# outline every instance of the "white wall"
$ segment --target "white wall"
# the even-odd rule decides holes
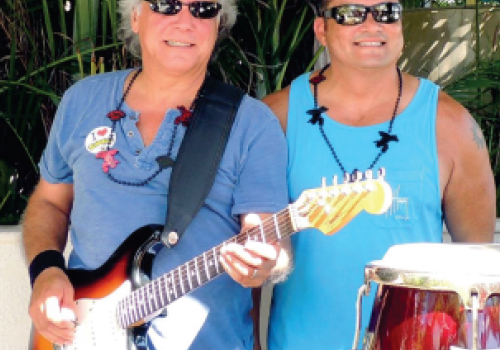
[[[31,323],[27,312],[28,308],[30,289],[27,269],[21,249],[21,239],[20,228],[17,226],[0,226],[0,279],[1,283],[0,292],[0,350],[28,350]],[[265,339],[269,304],[272,293],[271,289],[267,288],[264,292],[263,297],[263,303],[261,311],[264,321],[262,324],[262,339]],[[500,220],[497,220],[495,242],[500,244]],[[445,235],[445,240],[449,240],[446,234]]]
[[[403,27],[405,39],[405,47],[399,63],[402,70],[417,76],[427,78],[442,86],[461,76],[476,59],[476,33],[475,8],[449,8],[445,8],[408,10],[403,12]],[[481,60],[487,60],[494,57],[498,59],[498,43],[500,13],[492,8],[481,7],[480,12],[480,30],[479,40]]]
[[[27,349],[30,333],[30,319],[28,313],[29,294],[30,290],[27,269],[21,249],[21,235],[18,227],[12,226],[0,226],[0,332],[0,350],[20,350]]]

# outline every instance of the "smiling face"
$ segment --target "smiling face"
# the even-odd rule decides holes
[[[393,67],[396,63],[402,51],[404,40],[403,42],[402,21],[386,24],[376,22],[373,18],[371,13],[368,13],[367,18],[363,23],[351,26],[338,24],[334,19],[327,19],[319,17],[314,21],[314,29],[317,37],[321,44],[328,48],[331,58],[333,64],[340,64],[344,66],[351,66],[361,68],[378,68],[390,66]],[[347,4],[361,4],[367,6],[371,6],[380,3],[381,0],[364,0],[361,2],[358,0],[333,0],[328,3],[325,9]]]
[[[143,1],[140,11],[133,11],[131,21],[133,31],[138,34],[141,45],[143,67],[147,69],[149,67],[160,70],[172,75],[183,75],[190,72],[198,72],[206,70],[208,63],[216,42],[218,31],[218,18],[206,19],[194,18],[185,4],[177,15],[166,15],[154,12],[147,1]],[[183,1],[188,4],[194,1]]]

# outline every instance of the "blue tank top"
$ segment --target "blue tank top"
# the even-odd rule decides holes
[[[393,192],[392,204],[385,214],[373,215],[363,211],[338,232],[327,237],[315,228],[296,233],[292,238],[294,253],[294,270],[285,282],[275,286],[271,310],[268,340],[270,350],[294,350],[315,349],[342,350],[351,349],[355,328],[357,291],[364,282],[364,266],[371,261],[381,259],[391,245],[412,242],[442,242],[442,218],[436,136],[436,113],[439,87],[427,80],[420,79],[419,87],[413,99],[403,112],[396,117],[392,133],[397,135],[399,142],[391,142],[388,151],[382,155],[374,169],[386,168],[386,179]],[[320,187],[322,176],[330,180],[334,174],[342,180],[342,173],[320,132],[319,127],[308,122],[310,116],[305,112],[315,106],[309,84],[309,73],[297,78],[292,84],[289,98],[287,140],[289,153],[288,170],[289,193],[292,201],[296,200],[304,189]],[[373,142],[380,139],[379,131],[387,132],[389,122],[363,127],[354,127],[338,123],[324,114],[324,130],[346,170],[352,172],[355,168],[365,172],[380,150]],[[373,287],[371,295],[363,300],[363,331],[368,324],[375,290]]]

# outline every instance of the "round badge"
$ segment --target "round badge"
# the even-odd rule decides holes
[[[90,132],[86,138],[85,143],[85,148],[90,152],[94,154],[104,151],[108,150],[108,143],[110,143],[109,148],[113,147],[115,143],[116,139],[116,133],[112,134],[110,139],[110,134],[112,130],[111,128],[106,126],[102,126],[94,129]]]

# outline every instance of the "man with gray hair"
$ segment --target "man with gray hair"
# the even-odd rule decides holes
[[[287,252],[281,245],[232,238],[287,206],[288,201],[286,182],[286,145],[278,121],[267,106],[245,94],[242,98],[211,189],[204,203],[178,242],[174,230],[167,237],[172,248],[159,250],[151,262],[151,277],[157,282],[129,297],[119,308],[111,301],[110,313],[99,312],[127,283],[115,272],[122,264],[121,251],[134,236],[146,240],[150,234],[155,237],[150,227],[157,227],[165,223],[170,178],[181,144],[203,95],[215,84],[207,74],[207,66],[217,40],[231,28],[236,18],[235,0],[184,1],[174,0],[119,0],[122,38],[130,52],[142,60],[141,68],[96,75],[82,80],[68,90],[60,103],[47,145],[40,162],[41,179],[29,201],[23,228],[24,247],[33,288],[29,310],[35,329],[34,350],[52,349],[55,344],[68,345],[67,349],[105,349],[130,350],[122,331],[115,332],[112,323],[137,324],[155,316],[143,336],[134,338],[139,349],[206,350],[253,349],[253,333],[251,287],[258,287],[268,280],[278,279],[286,273],[289,260]],[[67,241],[68,229],[73,248],[66,268],[62,253]],[[165,312],[150,314],[172,299]],[[150,251],[133,247],[139,257]]]

